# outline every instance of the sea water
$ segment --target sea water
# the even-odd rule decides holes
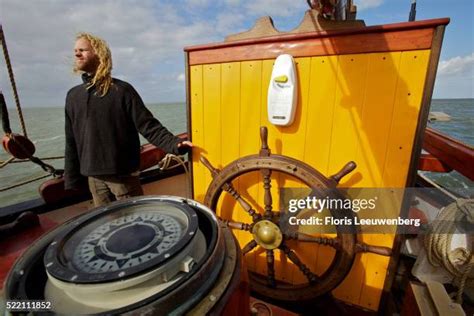
[[[39,158],[64,156],[65,141],[64,126],[64,108],[57,108],[27,108],[23,109],[23,114],[27,129],[28,137],[34,142],[36,149],[34,156]],[[157,118],[174,134],[185,132],[187,127],[186,118],[186,108],[185,103],[170,103],[168,104],[150,104],[146,106],[153,114]],[[46,174],[41,167],[29,161],[20,163],[11,163],[0,169],[0,189]],[[40,197],[38,190],[40,183],[52,177],[40,180],[5,191],[0,192],[0,208],[17,203]],[[9,113],[11,128],[15,133],[22,133],[18,123],[18,116],[15,109],[10,108]],[[44,160],[45,163],[49,164],[58,169],[64,169],[64,159],[55,159],[53,160]],[[4,161],[10,157],[0,146],[0,161]],[[147,143],[145,139],[141,137],[142,144]]]
[[[27,128],[28,136],[34,143],[36,147],[35,156],[40,158],[49,157],[63,156],[65,139],[64,134],[64,108],[24,108],[23,112]],[[449,122],[432,122],[427,124],[472,146],[474,142],[474,99],[450,99],[448,100],[433,100],[431,110],[444,112],[452,117]],[[147,105],[151,112],[172,132],[176,134],[186,131],[186,109],[184,103],[171,103],[169,104],[151,104]],[[30,162],[12,163],[0,169],[0,188],[2,188],[43,175],[45,172],[38,166]],[[0,208],[31,199],[39,198],[38,188],[43,179],[0,193]],[[456,171],[448,174],[441,174],[429,173],[430,177],[450,188],[470,188],[474,186],[473,182],[456,173]],[[12,130],[17,133],[21,133],[18,123],[18,118],[15,109],[9,109],[9,113]],[[59,169],[64,168],[64,159],[57,159],[53,160],[45,160],[45,162]],[[0,161],[7,160],[9,155],[1,149],[0,154]],[[142,139],[142,143],[146,143],[146,140]]]

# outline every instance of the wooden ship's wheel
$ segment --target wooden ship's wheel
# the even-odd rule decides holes
[[[387,256],[391,255],[391,249],[384,247],[370,246],[358,241],[356,228],[352,226],[335,226],[336,238],[309,235],[297,231],[291,232],[284,228],[284,213],[273,209],[273,201],[271,191],[271,184],[272,174],[277,173],[285,174],[295,178],[303,183],[311,189],[312,195],[321,198],[344,199],[342,193],[335,188],[341,179],[355,169],[356,165],[352,161],[346,164],[339,173],[327,178],[309,165],[295,159],[285,156],[272,154],[267,144],[267,128],[262,126],[260,133],[262,144],[259,154],[247,156],[234,161],[221,170],[214,168],[205,157],[201,157],[201,161],[211,172],[213,179],[207,190],[204,204],[216,211],[219,199],[223,191],[228,192],[251,218],[251,223],[238,222],[223,218],[222,222],[227,226],[234,229],[245,231],[252,235],[252,240],[242,247],[244,256],[257,247],[261,247],[266,254],[267,270],[266,276],[249,271],[251,289],[264,297],[281,301],[293,302],[310,300],[329,292],[342,282],[350,270],[357,252],[371,252]],[[333,247],[336,251],[332,261],[326,271],[319,275],[313,272],[290,246],[293,239],[298,242],[318,244]],[[263,178],[264,200],[263,214],[255,210],[248,201],[240,195],[232,185],[232,181],[242,175],[259,170]],[[275,279],[275,257],[274,252],[278,248],[303,273],[307,280],[305,284],[291,284]],[[353,218],[354,212],[345,210],[331,209],[331,216],[340,219],[345,217]]]

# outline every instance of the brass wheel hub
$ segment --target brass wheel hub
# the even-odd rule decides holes
[[[337,236],[329,238],[320,236],[311,236],[298,231],[294,232],[287,232],[278,227],[280,214],[279,210],[274,209],[272,193],[272,175],[275,171],[295,178],[311,189],[316,196],[326,195],[329,189],[335,189],[340,180],[357,166],[354,162],[349,162],[337,173],[327,178],[309,165],[287,156],[272,154],[267,142],[268,132],[265,126],[260,129],[261,147],[258,155],[251,155],[240,158],[232,162],[221,170],[214,168],[206,158],[201,155],[200,160],[210,171],[213,179],[207,190],[204,202],[211,210],[216,210],[221,193],[225,190],[251,218],[251,222],[241,222],[226,218],[221,219],[224,225],[233,229],[244,231],[252,234],[253,239],[241,248],[244,256],[257,247],[263,248],[267,264],[266,275],[253,271],[249,273],[251,289],[262,296],[275,300],[290,302],[308,301],[331,291],[340,284],[349,272],[357,252],[370,252],[390,256],[391,248],[368,245],[357,241],[357,232],[355,227],[347,227],[343,229],[343,225],[336,225]],[[293,249],[296,243],[311,243],[326,247],[331,247],[336,250],[332,261],[326,271],[318,275],[311,270]],[[260,171],[263,184],[263,206],[260,212],[232,186],[232,181],[240,176],[254,171]],[[302,284],[290,284],[277,280],[275,276],[275,253],[276,249],[301,271],[309,282]],[[332,217],[341,219],[354,216],[352,212],[342,211],[335,209],[330,211]],[[331,198],[340,199],[345,197],[337,190],[329,190]]]
[[[275,249],[279,247],[283,239],[283,237],[280,229],[277,225],[272,222],[268,220],[261,220],[254,225],[252,231],[254,238],[258,245],[266,249],[270,250]]]

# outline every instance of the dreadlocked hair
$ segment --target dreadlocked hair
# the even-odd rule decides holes
[[[88,40],[99,60],[99,64],[95,73],[93,77],[87,87],[89,89],[95,86],[100,97],[102,97],[106,95],[109,89],[112,84],[112,78],[111,74],[112,66],[112,59],[111,52],[106,42],[102,39],[89,33],[80,33],[76,35],[76,40],[77,40],[82,38]],[[74,70],[76,72],[78,71],[75,67]]]

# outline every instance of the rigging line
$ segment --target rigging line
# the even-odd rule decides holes
[[[16,158],[12,156],[13,157],[8,158],[7,160],[3,161],[0,162],[0,168],[2,168],[8,164],[11,163],[13,163],[13,160]]]
[[[64,159],[64,156],[53,156],[55,157],[50,157],[38,158],[41,160],[49,160]],[[10,162],[13,163],[19,163],[28,162],[31,160],[27,159],[20,159],[22,160],[17,160]],[[5,163],[7,161],[0,161],[0,169],[2,166],[1,164]]]
[[[186,177],[187,182],[188,180],[188,184],[186,187],[186,196],[187,198],[191,198],[190,185],[191,181],[192,181],[190,173],[185,161],[178,156],[176,155],[170,154],[166,154],[164,158],[158,163],[158,166],[160,170],[169,170],[182,166],[184,169]],[[171,165],[171,164],[172,159],[178,163],[175,165]]]
[[[37,177],[21,182],[17,183],[13,185],[1,188],[0,187],[0,192],[2,192],[30,183],[50,176],[50,174],[45,174],[47,175],[44,175]]]
[[[19,118],[21,126],[23,133],[23,137],[24,135],[27,139],[27,134],[26,127],[21,107],[15,81],[12,67],[7,48],[5,37],[3,30],[2,24],[0,24],[0,39],[5,59],[5,63],[6,63],[9,76],[13,91],[14,97],[15,102]]]

